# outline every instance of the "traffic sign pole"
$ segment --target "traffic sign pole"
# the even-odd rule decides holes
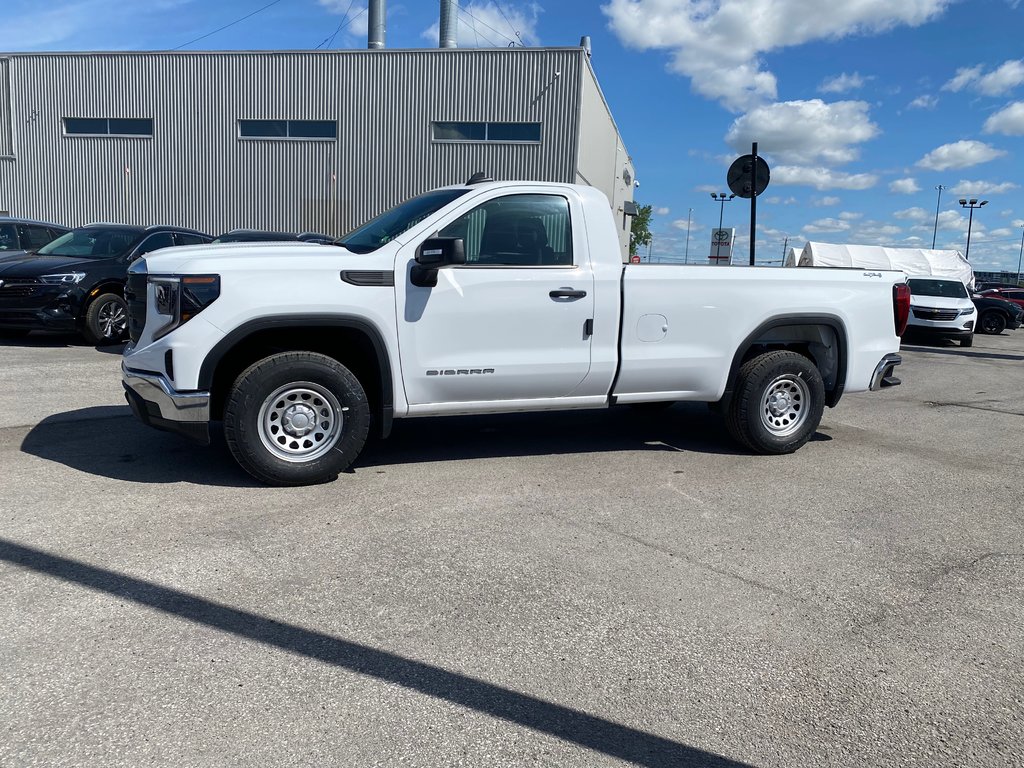
[[[756,208],[757,192],[755,188],[751,201],[751,218],[750,233],[749,256],[749,265],[754,267],[755,263],[756,218]],[[752,164],[751,179],[754,179],[758,158],[758,146],[757,142],[752,142]]]

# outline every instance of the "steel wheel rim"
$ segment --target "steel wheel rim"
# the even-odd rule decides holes
[[[280,387],[264,400],[257,415],[259,436],[264,448],[274,456],[287,462],[300,463],[316,460],[330,451],[339,441],[344,424],[344,410],[334,394],[321,385],[310,382],[294,382]]]
[[[110,300],[101,305],[97,314],[102,336],[108,340],[122,335],[127,328],[127,311],[117,300]]]
[[[766,430],[776,437],[787,437],[799,431],[808,419],[810,408],[810,391],[806,382],[800,377],[790,374],[786,374],[775,377],[765,389],[760,410],[761,421]]]

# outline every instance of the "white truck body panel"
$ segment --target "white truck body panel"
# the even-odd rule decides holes
[[[224,349],[243,340],[251,327],[282,329],[274,347],[303,352],[303,327],[326,328],[333,321],[351,321],[372,332],[376,351],[389,369],[388,419],[425,415],[604,407],[616,403],[686,400],[717,402],[727,395],[742,356],[755,344],[762,351],[796,346],[819,367],[828,393],[857,392],[900,383],[891,374],[900,344],[894,325],[894,285],[906,281],[901,272],[853,269],[794,270],[767,268],[621,264],[617,229],[605,197],[594,188],[565,184],[499,182],[452,188],[463,194],[364,254],[336,246],[294,243],[240,244],[172,248],[150,254],[139,264],[146,295],[146,325],[124,352],[125,385],[137,415],[163,429],[176,420],[197,423],[216,396],[203,390]],[[452,226],[465,226],[480,210],[492,217],[513,214],[525,203],[501,199],[537,195],[560,210],[559,249],[552,260],[488,265],[482,258],[435,267],[436,285],[413,284],[420,246]],[[157,339],[154,278],[215,274],[220,294],[192,318]],[[367,283],[351,279],[353,271],[377,277]]]

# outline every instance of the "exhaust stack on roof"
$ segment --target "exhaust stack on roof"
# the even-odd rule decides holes
[[[458,8],[458,0],[441,0],[440,9],[439,48],[457,48],[457,30]]]
[[[368,49],[381,49],[385,48],[386,27],[386,19],[385,8],[386,0],[369,0],[368,15]]]

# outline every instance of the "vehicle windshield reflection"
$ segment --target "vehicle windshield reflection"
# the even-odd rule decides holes
[[[465,189],[447,189],[427,193],[407,201],[379,216],[339,240],[338,244],[355,253],[368,253],[376,250],[438,210],[469,191]]]

